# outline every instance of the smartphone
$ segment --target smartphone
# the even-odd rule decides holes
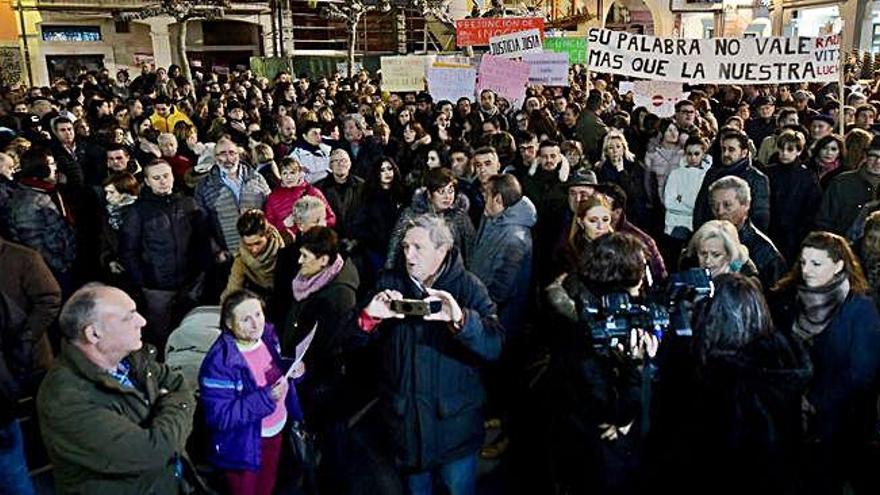
[[[391,310],[398,313],[411,316],[425,316],[439,312],[442,308],[442,301],[429,301],[404,299],[400,300],[391,301],[390,306]]]

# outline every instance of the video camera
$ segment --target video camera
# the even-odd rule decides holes
[[[666,289],[656,294],[643,304],[633,302],[627,293],[619,292],[606,295],[598,299],[596,305],[583,305],[579,319],[587,324],[594,348],[599,349],[613,348],[622,343],[625,347],[629,346],[630,332],[634,329],[640,329],[649,332],[661,340],[670,331],[679,336],[691,336],[693,332],[690,325],[690,307],[698,300],[714,296],[714,285],[707,269],[696,268],[670,275]]]

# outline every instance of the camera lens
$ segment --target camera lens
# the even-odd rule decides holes
[[[402,312],[412,312],[413,308],[411,303],[407,302],[402,302],[401,307]]]

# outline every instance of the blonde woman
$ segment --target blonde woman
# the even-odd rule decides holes
[[[626,213],[629,220],[642,229],[650,228],[647,207],[647,192],[645,188],[645,170],[642,164],[637,162],[634,155],[630,150],[626,139],[623,133],[617,130],[611,130],[605,136],[602,148],[603,152],[603,160],[595,167],[598,183],[613,183],[619,185],[626,193],[628,201],[629,209]]]
[[[685,251],[682,261],[683,268],[688,268],[695,265],[708,270],[712,278],[725,273],[738,273],[755,278],[757,281],[758,271],[754,264],[750,259],[748,250],[740,241],[736,227],[730,222],[726,220],[710,220],[703,224],[692,237]]]

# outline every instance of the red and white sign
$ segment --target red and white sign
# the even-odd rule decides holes
[[[510,18],[484,18],[462,19],[456,21],[456,42],[458,47],[475,46],[488,46],[490,38],[506,34],[533,29],[538,29],[543,40],[544,30],[544,19],[539,17],[512,17]]]

